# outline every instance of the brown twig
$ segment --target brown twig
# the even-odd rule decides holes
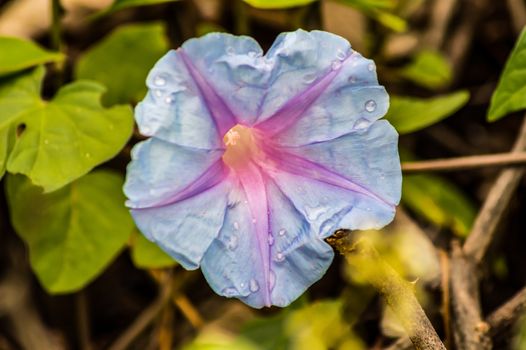
[[[88,304],[86,294],[84,290],[78,292],[75,296],[77,329],[80,349],[84,350],[88,350],[92,349],[90,338],[90,319],[88,309]]]
[[[160,313],[168,302],[169,302],[172,291],[172,283],[168,283],[162,283],[162,288],[158,296],[154,302],[144,310],[128,328],[109,348],[109,350],[123,350],[128,349],[130,345],[138,335],[142,333],[148,326]]]
[[[493,240],[496,233],[496,228],[502,217],[524,173],[524,168],[516,168],[512,169],[507,169],[502,171],[488,194],[484,203],[475,221],[472,229],[463,247],[464,253],[477,264],[481,262],[490,244]],[[522,154],[526,147],[526,117],[525,117],[519,134],[513,148],[513,152]]]
[[[520,33],[526,24],[526,6],[523,0],[507,0],[507,3],[512,21],[514,29],[516,33]]]
[[[173,297],[173,302],[181,312],[185,318],[189,321],[193,328],[198,330],[202,328],[205,323],[202,317],[198,311],[184,294],[179,293]]]
[[[500,334],[515,323],[526,311],[526,287],[524,287],[509,300],[495,311],[487,318],[487,322],[490,327],[490,334],[493,336]]]
[[[457,0],[435,0],[434,5],[432,11],[432,15],[429,26],[427,32],[425,36],[425,44],[434,49],[437,50],[441,47],[450,21],[457,3]]]
[[[478,279],[476,273],[476,269],[473,262],[464,255],[458,242],[453,242],[450,274],[451,280],[452,309],[455,317],[453,317],[454,332],[454,337],[457,348],[465,350],[487,350],[491,349],[491,340],[488,335],[489,326],[483,321],[479,301]]]
[[[447,349],[450,349],[452,343],[451,338],[451,328],[450,305],[450,296],[449,273],[450,267],[448,254],[444,250],[440,249],[438,251],[440,259],[441,271],[441,286],[442,292],[441,297],[442,301],[441,306],[441,311],[443,319],[445,338],[445,345]]]
[[[455,171],[478,168],[485,167],[492,167],[518,165],[526,165],[526,152],[522,152],[518,153],[515,152],[505,153],[486,155],[482,155],[433,160],[409,162],[402,162],[402,171],[405,173],[410,173],[430,171],[436,172],[441,171]]]
[[[362,267],[366,266],[375,268],[369,273],[365,272],[364,278],[380,293],[386,302],[392,309],[403,326],[416,349],[445,349],[445,348],[424,311],[418,302],[414,294],[414,290],[411,284],[400,277],[398,273],[380,257],[377,251],[368,243],[364,239],[353,243],[348,230],[339,230],[332,236],[327,239],[327,242],[346,257],[347,262],[352,266]],[[357,269],[363,271],[365,271],[369,269]]]

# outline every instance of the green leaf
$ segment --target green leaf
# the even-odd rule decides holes
[[[403,180],[402,195],[402,203],[414,212],[437,226],[450,228],[455,234],[461,237],[465,237],[469,232],[476,215],[476,210],[474,205],[459,188],[444,179],[437,176],[424,174],[417,175],[406,175]]]
[[[0,76],[9,74],[48,62],[56,62],[65,59],[63,54],[56,52],[52,52],[44,49],[32,42],[12,37],[0,37],[0,65]]]
[[[256,8],[265,9],[278,9],[294,7],[306,5],[318,0],[242,0],[250,5]]]
[[[390,107],[385,117],[397,130],[401,134],[411,133],[420,130],[436,123],[450,116],[464,106],[468,101],[470,96],[468,91],[463,90],[450,94],[426,99],[420,98],[396,96],[391,96],[390,101]]]
[[[163,251],[155,244],[147,239],[139,232],[135,232],[132,236],[132,245],[131,247],[132,259],[135,265],[140,268],[150,269],[151,268],[163,268],[175,265],[176,263],[170,256]]]
[[[11,127],[19,131],[7,161],[7,172],[20,173],[29,177],[35,185],[44,187],[46,192],[55,190],[86,174],[97,165],[114,157],[122,148],[130,137],[133,126],[133,118],[130,106],[117,106],[110,109],[103,108],[100,104],[100,96],[105,91],[104,87],[94,82],[78,81],[61,88],[52,101],[43,101],[40,96],[40,90],[45,70],[40,67],[31,72],[0,80],[0,133]]]
[[[425,50],[418,53],[411,63],[399,71],[401,76],[421,86],[431,89],[438,89],[449,85],[452,79],[452,70],[450,65],[444,56],[437,52]]]
[[[127,8],[141,6],[153,5],[171,2],[177,1],[179,0],[115,0],[111,6],[101,14],[106,14],[121,10]]]
[[[286,308],[276,315],[268,317],[257,318],[246,323],[242,329],[240,335],[258,345],[263,349],[284,350],[289,349],[289,339],[284,330],[284,325],[286,318],[289,314],[289,308]]]
[[[407,22],[402,18],[398,16],[388,12],[384,11],[374,11],[370,16],[386,27],[396,32],[405,32],[408,26]]]
[[[51,293],[64,293],[73,292],[80,289],[99,275],[125,245],[134,227],[132,219],[124,205],[125,198],[122,192],[123,178],[118,174],[107,171],[97,171],[83,177],[60,190],[45,194],[24,176],[7,176],[6,191],[12,223],[17,232],[28,245],[31,265],[42,285]]]
[[[169,49],[169,43],[164,31],[164,27],[161,23],[121,26],[99,43],[84,54],[79,61],[75,72],[76,78],[96,80],[104,85],[109,89],[103,97],[104,104],[109,104],[135,102],[143,98],[146,92],[145,80],[149,71],[158,59],[164,55]]]
[[[487,117],[488,121],[495,121],[510,113],[518,111],[526,108],[526,29],[524,29],[519,38],[506,64],[496,89],[492,97]]]

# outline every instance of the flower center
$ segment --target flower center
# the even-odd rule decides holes
[[[258,151],[254,130],[252,128],[244,126],[238,124],[230,129],[225,135],[223,139],[224,145],[226,146],[226,150],[223,156],[223,159],[226,164],[233,168],[238,168],[247,164],[254,158]]]

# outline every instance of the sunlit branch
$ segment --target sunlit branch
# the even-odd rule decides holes
[[[383,260],[373,246],[364,239],[353,242],[350,236],[350,231],[340,230],[326,240],[327,242],[343,255],[351,266],[356,266],[358,271],[368,271],[369,269],[360,268],[366,266],[375,266],[370,272],[364,272],[364,277],[382,296],[386,302],[393,310],[401,324],[404,328],[416,349],[446,349],[440,339],[414,294],[414,289],[410,282],[405,280],[389,265]]]
[[[405,173],[430,172],[451,171],[455,171],[488,167],[496,167],[509,166],[526,165],[526,152],[512,152],[508,153],[504,153],[487,155],[482,155],[432,160],[409,162],[402,162],[402,171]]]

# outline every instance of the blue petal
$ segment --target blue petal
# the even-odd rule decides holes
[[[270,270],[266,272],[262,263],[259,244],[253,229],[252,217],[243,191],[239,188],[232,191],[223,228],[206,253],[202,262],[202,270],[207,280],[216,293],[228,297],[236,297],[251,306],[257,308],[273,305],[286,306],[300,296],[305,290],[322,276],[330,265],[333,257],[332,248],[321,239],[293,204],[272,182],[267,182],[268,218],[261,217],[256,220],[269,220],[269,228],[267,244],[264,248],[270,253]],[[266,299],[266,293],[270,293],[270,305]],[[268,275],[269,279],[264,278]]]
[[[156,138],[152,138],[134,146],[131,154],[132,160],[127,169],[127,176],[124,191],[128,199],[127,206],[134,208],[156,206],[174,201],[176,196],[186,190],[190,189],[191,185],[199,184],[199,189],[206,189],[221,180],[222,176],[226,171],[221,158],[223,152],[219,150],[210,150],[190,148],[176,145]]]
[[[262,49],[254,39],[246,36],[235,36],[224,33],[212,33],[202,37],[188,40],[182,45],[182,49],[190,58],[192,63],[225,102],[235,115],[238,121],[244,124],[252,124],[257,115],[258,105],[271,73],[271,66],[262,56]]]
[[[333,140],[299,147],[292,147],[286,148],[289,152],[316,163],[364,188],[369,190],[386,202],[394,205],[398,204],[401,196],[401,187],[402,177],[398,152],[398,134],[388,121],[382,120],[374,123],[367,128],[357,130]]]
[[[138,104],[135,110],[135,117],[141,133],[147,136],[153,136],[180,145],[207,149],[222,148],[222,135],[219,135],[215,121],[196,83],[187,69],[181,56],[177,51],[172,50],[159,60],[149,74],[147,80],[148,92],[144,100]]]
[[[331,33],[315,31],[311,32],[299,31],[280,35],[267,55],[268,60],[276,60],[276,78],[269,89],[258,122],[261,128],[269,130],[276,136],[278,142],[285,145],[300,145],[332,139],[370,124],[384,115],[388,109],[389,101],[388,96],[384,88],[378,84],[374,63],[351,49],[349,43],[344,39]]]
[[[218,234],[223,225],[227,204],[227,200],[230,184],[226,181],[194,196],[176,203],[158,207],[131,210],[132,215],[139,229],[147,238],[156,243],[166,252],[175,259],[185,268],[190,270],[198,268],[204,254]]]

